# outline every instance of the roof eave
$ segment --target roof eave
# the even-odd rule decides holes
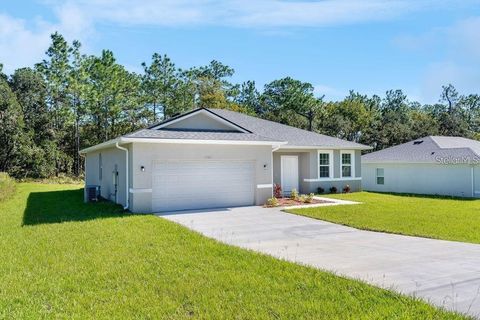
[[[85,154],[96,151],[112,147],[119,143],[119,144],[140,143],[167,144],[197,144],[220,145],[238,145],[261,146],[266,146],[279,147],[288,143],[284,141],[272,141],[238,140],[211,140],[189,139],[172,139],[150,138],[121,137],[116,139],[115,139],[87,148],[80,151],[80,154]]]
[[[333,150],[369,150],[373,149],[372,147],[368,146],[314,146],[296,145],[292,145],[288,144],[281,147],[280,149],[304,149]]]

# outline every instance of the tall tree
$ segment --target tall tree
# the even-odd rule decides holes
[[[289,125],[288,117],[284,118],[289,111],[304,118],[307,122],[307,129],[311,131],[313,130],[313,122],[322,106],[322,101],[323,97],[317,98],[314,95],[314,87],[309,83],[303,82],[287,77],[282,79],[273,81],[265,86],[264,92],[262,97],[263,101],[266,105],[268,112],[272,113],[283,122],[287,122]]]
[[[21,108],[17,101],[15,96],[5,78],[3,75],[0,79],[0,147],[0,172],[8,172],[16,176],[23,176],[21,172],[25,160],[24,151],[27,147],[27,140],[24,133],[24,125]]]
[[[46,85],[40,73],[30,68],[23,68],[15,71],[10,81],[10,85],[22,110],[24,126],[25,138],[24,143],[31,144],[31,148],[25,149],[25,151],[30,151],[28,156],[23,166],[28,171],[27,175],[33,177],[39,177],[43,178],[52,176],[55,172],[55,166],[56,144],[51,140],[54,136],[51,117],[47,107],[46,100],[47,93],[46,89]]]
[[[178,112],[175,107],[175,100],[177,84],[178,80],[176,76],[177,70],[173,62],[165,55],[160,55],[156,53],[153,54],[151,64],[142,63],[144,70],[144,74],[142,77],[142,87],[144,94],[145,102],[152,108],[153,122],[156,122],[158,118],[158,109],[161,108],[163,120]]]

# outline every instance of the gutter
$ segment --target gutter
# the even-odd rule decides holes
[[[126,205],[122,208],[126,211],[129,207],[129,167],[128,160],[129,156],[128,149],[123,147],[119,146],[119,142],[116,142],[115,147],[120,150],[125,151],[126,157],[126,162],[125,174],[126,188],[125,193],[126,191]]]

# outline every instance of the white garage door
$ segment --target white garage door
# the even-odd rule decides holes
[[[152,208],[154,212],[160,212],[180,210],[211,208],[250,205],[254,205],[254,161],[210,161],[200,160],[198,161],[155,161],[153,166],[152,189]]]

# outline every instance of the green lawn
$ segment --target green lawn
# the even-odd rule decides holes
[[[218,243],[175,224],[151,215],[130,215],[122,213],[120,207],[108,203],[82,204],[82,192],[77,185],[55,185],[24,183],[18,185],[16,196],[0,205],[0,318],[33,319],[43,318],[94,319],[137,318],[175,318],[236,318],[251,319],[255,318],[370,319],[439,319],[462,318],[456,314],[444,312],[425,303],[355,281]]]
[[[362,192],[346,194],[330,195],[326,197],[363,202],[358,205],[339,206],[289,210],[290,212],[354,227],[361,229],[433,238],[475,243],[480,243],[480,200],[445,198],[423,196],[401,195]]]

